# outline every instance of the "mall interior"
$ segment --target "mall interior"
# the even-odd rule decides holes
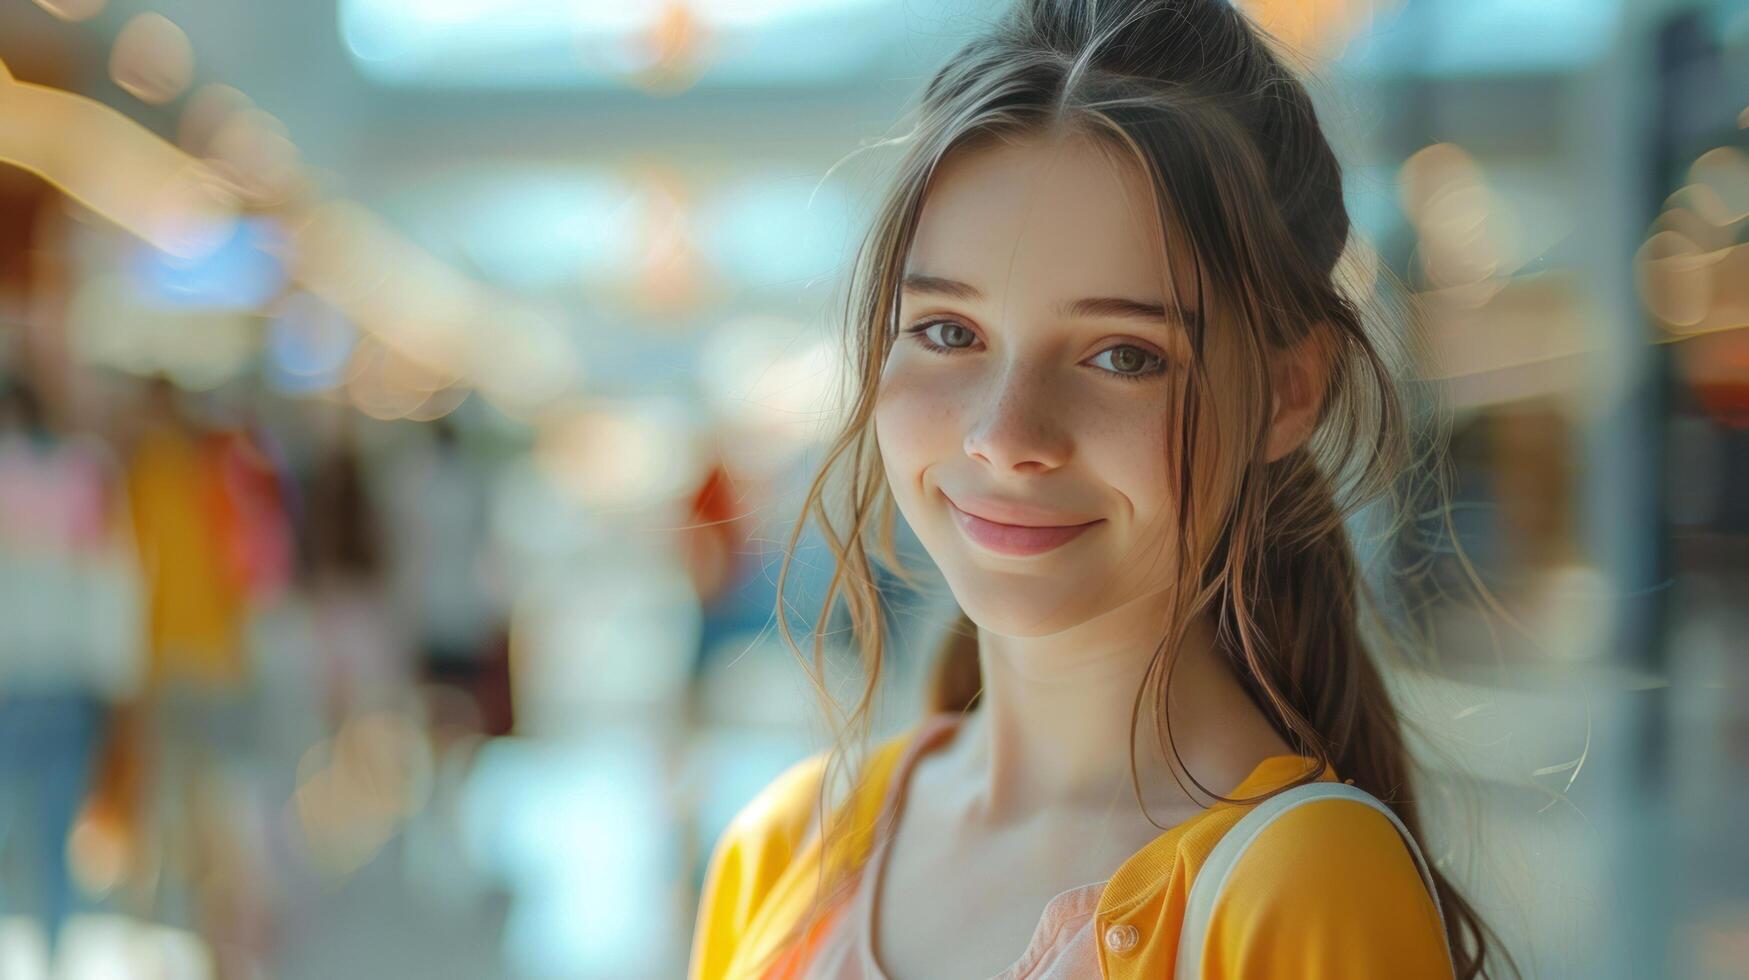
[[[772,778],[830,743],[821,690],[847,704],[872,685],[871,738],[916,724],[955,601],[936,578],[881,579],[892,642],[872,679],[832,608],[833,550],[800,512],[846,381],[842,287],[895,156],[887,144],[933,71],[1008,0],[0,0],[0,976],[8,980],[318,980],[359,977],[642,980],[683,976],[709,857],[726,826]],[[1235,0],[1297,56],[1344,168],[1358,290],[1406,295],[1434,353],[1417,371],[1448,423],[1437,461],[1452,491],[1423,559],[1451,587],[1419,607],[1438,656],[1385,667],[1393,697],[1418,724],[1423,794],[1456,801],[1433,823],[1438,852],[1529,977],[1749,977],[1749,347],[1749,1],[1727,0]]]

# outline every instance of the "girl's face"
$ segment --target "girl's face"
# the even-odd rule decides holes
[[[1166,289],[1167,261],[1149,188],[1138,174],[1083,137],[1062,141],[997,142],[947,159],[933,177],[905,271],[896,341],[884,366],[875,411],[876,436],[895,503],[943,572],[962,609],[981,627],[1006,636],[1042,636],[1057,632],[1169,587],[1177,534],[1169,435],[1190,349],[1185,320],[1201,314],[1174,304],[1197,302],[1188,270],[1175,270],[1177,290]]]

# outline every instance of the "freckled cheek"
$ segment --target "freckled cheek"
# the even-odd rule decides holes
[[[927,377],[924,372],[890,371],[883,382],[874,413],[877,440],[891,476],[914,484],[924,468],[947,459],[959,449],[962,439],[959,424],[963,407],[964,387],[945,383],[943,379]]]
[[[1171,485],[1173,471],[1166,431],[1167,420],[1136,412],[1132,405],[1124,411],[1107,413],[1089,412],[1078,421],[1078,452],[1088,470],[1107,486],[1121,493],[1133,511],[1129,516],[1138,535],[1158,533],[1157,522],[1168,520],[1176,494]]]

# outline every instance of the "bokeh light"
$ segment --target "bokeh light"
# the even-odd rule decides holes
[[[1718,147],[1700,155],[1689,169],[1689,177],[1692,182],[1708,192],[1701,199],[1708,210],[1702,215],[1713,224],[1723,226],[1734,224],[1749,216],[1749,157],[1740,150],[1730,147]]]
[[[36,0],[37,5],[55,16],[67,21],[81,21],[89,19],[102,12],[107,4],[107,0]]]
[[[535,454],[546,477],[580,502],[603,511],[625,510],[662,501],[680,494],[694,474],[696,465],[689,456],[687,433],[677,406],[661,400],[616,403],[608,402],[556,407],[541,419]]]
[[[232,86],[214,83],[201,86],[189,96],[179,117],[177,132],[178,144],[187,152],[198,157],[211,157],[211,141],[232,115],[253,107],[254,103],[245,93]]]
[[[169,19],[158,13],[148,12],[136,15],[124,26],[116,38],[109,64],[110,77],[121,88],[142,101],[153,104],[162,104],[180,96],[189,87],[194,71],[193,49],[185,33]]]

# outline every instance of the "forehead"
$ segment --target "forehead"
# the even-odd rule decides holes
[[[1165,275],[1175,276],[1181,304],[1195,304],[1186,270],[1171,270],[1152,192],[1138,166],[1084,135],[992,142],[951,153],[937,169],[929,185],[905,271],[971,282],[986,294],[1048,302],[1067,297],[1111,295],[1156,302],[1166,297]]]

